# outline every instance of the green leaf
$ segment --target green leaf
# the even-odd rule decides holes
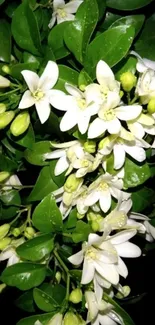
[[[12,21],[12,33],[15,40],[19,47],[35,55],[39,55],[41,52],[41,45],[39,31],[37,21],[33,12],[29,6],[28,1],[24,1],[21,5],[18,6],[14,13],[14,15]]]
[[[48,162],[45,161],[44,154],[50,152],[51,150],[51,145],[50,141],[40,141],[42,142],[37,142],[33,144],[31,149],[26,149],[25,153],[24,154],[25,159],[31,164],[40,166],[47,165],[48,165]]]
[[[135,325],[135,324],[131,318],[124,309],[117,304],[112,298],[105,293],[104,292],[104,297],[103,295],[104,300],[113,305],[115,313],[116,312],[119,316],[120,314],[120,316],[123,321],[123,325]]]
[[[24,291],[24,290],[28,290],[39,285],[44,281],[46,274],[46,269],[45,265],[30,263],[17,263],[6,268],[3,272],[1,276],[1,280],[9,286],[14,286]]]
[[[35,185],[28,198],[28,201],[39,201],[41,200],[50,193],[58,189],[58,187],[54,182],[52,178],[51,172],[50,171],[50,167],[48,166],[44,166],[40,172],[40,173]]]
[[[5,1],[6,0],[0,0],[0,5],[2,5]]]
[[[151,60],[155,60],[155,35],[154,30],[155,18],[155,14],[154,14],[148,19],[147,19],[141,34],[140,35],[140,36],[135,44],[135,49],[142,57],[146,57]]]
[[[128,16],[122,17],[115,21],[110,27],[111,28],[112,28],[124,25],[131,26],[133,26],[135,29],[135,36],[137,36],[137,35],[141,29],[145,20],[145,16],[143,15],[130,15],[132,16]]]
[[[59,24],[52,28],[51,32],[49,33],[48,40],[48,45],[52,48],[54,55],[56,59],[57,60],[66,57],[70,53],[66,47],[64,41],[64,33],[66,28],[70,23],[67,21],[66,21]]]
[[[16,170],[18,165],[17,164],[17,163],[12,160],[8,157],[2,154],[0,154],[0,171],[6,171],[11,172]]]
[[[55,184],[59,187],[63,186],[65,182],[66,177],[65,176],[66,171],[63,173],[57,176],[56,177],[54,173],[56,162],[57,164],[57,160],[51,160],[50,163],[50,170],[51,176]]]
[[[81,86],[86,86],[93,82],[93,81],[90,77],[85,70],[81,70],[80,75],[79,73],[78,84],[79,88]]]
[[[54,241],[51,235],[41,235],[25,242],[21,245],[17,247],[16,251],[17,253],[21,258],[22,259],[26,259],[33,262],[39,261],[45,257],[46,255],[50,254],[54,247]]]
[[[11,134],[11,140],[12,140],[19,145],[23,147],[31,149],[35,141],[35,137],[32,125],[30,125],[28,129],[22,135],[18,137],[13,137]]]
[[[121,15],[115,14],[108,11],[107,10],[105,18],[102,24],[100,25],[99,30],[103,31],[108,29],[112,24],[113,23],[120,18],[121,18]]]
[[[35,309],[33,297],[33,290],[29,290],[31,291],[28,291],[24,293],[17,299],[16,298],[15,304],[17,307],[21,309],[30,313],[33,312],[35,312]]]
[[[80,220],[79,220],[76,225],[76,228],[72,234],[72,238],[75,243],[76,243],[87,240],[88,236],[91,231],[91,229],[90,225]]]
[[[35,64],[35,68],[38,69],[40,67],[41,59],[27,52],[25,52],[24,51],[23,56],[24,63],[29,63],[33,64],[33,67]]]
[[[17,190],[11,189],[13,190],[8,190],[4,192],[2,193],[4,194],[1,194],[0,198],[3,203],[7,205],[13,205],[20,204],[21,203],[19,194]]]
[[[37,288],[35,288],[33,292],[33,294],[34,300],[38,308],[46,312],[54,311],[56,312],[58,310],[59,306],[56,301],[52,297],[42,290],[41,290]]]
[[[65,297],[66,293],[66,288],[60,284],[57,284],[53,285],[50,283],[44,283],[40,286],[40,290],[41,289],[54,299],[56,304],[59,305],[61,305]]]
[[[0,49],[0,61],[7,62],[9,63],[11,58],[11,32],[9,23],[6,20],[2,19],[0,21],[0,40],[1,44]]]
[[[77,221],[77,210],[75,207],[70,213],[68,218],[67,219],[66,223],[65,224],[65,229],[71,229],[76,227]]]
[[[69,24],[65,30],[64,37],[65,42],[67,46],[74,55],[77,60],[81,63],[83,63],[87,47],[90,40],[92,34],[96,26],[97,25],[99,12],[98,11],[98,6],[96,0],[85,0],[80,6],[77,11],[75,18],[75,20]]]
[[[49,194],[38,204],[33,213],[32,220],[35,227],[42,232],[46,233],[55,232],[60,232],[62,229],[62,224],[63,226],[61,213],[59,209],[60,208],[58,208],[53,195],[51,194]]]
[[[10,190],[2,193],[0,198],[3,203],[0,202],[0,220],[4,220],[13,218],[17,213],[18,210],[21,203],[21,199],[18,191],[16,190]]]
[[[132,208],[134,212],[141,212],[148,207],[153,203],[154,203],[155,199],[155,191],[145,186],[140,189],[136,190],[136,192],[133,192],[131,197],[132,199],[133,204]]]
[[[78,72],[66,66],[62,65],[58,65],[59,69],[59,77],[57,82],[55,86],[53,87],[56,89],[58,89],[66,92],[65,85],[65,83],[69,83],[76,86],[78,85],[78,76],[79,76]]]
[[[96,0],[97,4],[98,4],[99,16],[99,20],[103,18],[106,8],[106,1],[104,0]]]
[[[55,312],[51,313],[50,313],[38,315],[32,316],[25,318],[21,319],[16,325],[34,325],[34,323],[38,320],[44,325],[46,325],[50,319],[54,316]]]
[[[36,71],[36,64],[34,63],[17,63],[19,64],[12,65],[10,68],[10,72],[11,76],[19,80],[23,81],[23,77],[21,73],[21,71],[26,70]]]
[[[134,163],[133,161],[127,158],[126,157],[124,168],[125,173],[124,178],[124,188],[130,188],[135,187],[143,183],[152,176],[151,175],[150,169],[147,163],[139,164]]]
[[[99,60],[103,60],[111,67],[112,67],[118,63],[127,53],[132,43],[134,36],[135,31],[133,27],[129,27],[124,25],[124,26],[115,27],[110,29],[105,32],[104,32],[93,40],[88,47],[88,49],[84,64],[85,69],[92,78],[96,78],[95,77],[96,66],[99,61]]]
[[[133,10],[141,8],[147,5],[153,1],[151,0],[107,0],[107,6],[114,9],[123,10]]]

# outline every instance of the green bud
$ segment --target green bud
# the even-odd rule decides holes
[[[81,91],[85,91],[86,85],[85,84],[81,84],[79,87],[79,88]]]
[[[58,285],[60,283],[61,279],[61,272],[57,271],[59,272],[56,272],[55,277],[57,281]]]
[[[81,182],[81,178],[76,178],[75,174],[70,174],[72,175],[69,175],[64,185],[64,190],[69,193],[74,193],[72,192],[76,191],[79,186]]]
[[[129,92],[131,91],[133,87],[135,87],[137,80],[136,76],[131,72],[129,71],[124,73],[123,73],[120,78],[121,83],[124,90],[124,91]]]
[[[10,127],[10,129],[11,133],[15,136],[18,136],[22,134],[26,131],[29,126],[30,122],[30,117],[28,112],[25,112],[21,113],[15,118]]]
[[[15,228],[12,230],[12,234],[14,237],[18,237],[21,233],[20,228]]]
[[[152,98],[149,102],[147,106],[148,113],[152,114],[155,113],[155,98]]]
[[[0,114],[4,113],[6,110],[6,105],[4,103],[0,103]]]
[[[120,292],[117,292],[116,297],[119,299],[123,299],[129,295],[131,291],[130,287],[129,286],[125,286],[123,287],[122,288],[122,292],[118,291]]]
[[[94,232],[98,232],[100,229],[99,225],[97,221],[92,221],[91,223],[91,227]]]
[[[5,250],[3,249],[7,248],[7,246],[11,243],[11,239],[8,237],[6,237],[0,240],[0,250]]]
[[[89,211],[87,214],[87,220],[90,221],[99,221],[103,219],[101,214],[93,212],[94,211]]]
[[[63,197],[63,201],[66,206],[70,206],[72,202],[73,198],[73,194],[72,193],[64,192]]]
[[[79,321],[79,325],[86,325],[86,323],[80,315],[77,315],[78,321]]]
[[[35,232],[34,228],[30,227],[26,227],[26,228],[24,232],[24,236],[28,239],[32,239],[34,237],[35,233]]]
[[[67,325],[79,325],[79,321],[77,316],[73,313],[71,312],[67,312],[64,317],[63,321],[64,323],[62,324]]]
[[[2,70],[4,73],[9,74],[11,73],[11,71],[8,65],[3,65]]]
[[[8,233],[10,228],[10,225],[8,224],[2,224],[4,225],[0,226],[0,240],[4,238]]]
[[[0,183],[5,181],[10,175],[10,173],[6,171],[2,171],[1,173],[0,171]]]
[[[77,212],[77,219],[79,219],[79,220],[84,218],[85,214],[81,214]]]
[[[0,75],[0,88],[3,88],[10,87],[11,82],[6,78]]]
[[[84,147],[85,151],[87,151],[89,153],[95,153],[96,149],[96,142],[91,140],[89,140],[84,143]]]
[[[3,284],[0,284],[0,293],[2,293],[2,291],[6,288],[6,284],[5,283],[1,283]]]
[[[77,304],[82,301],[82,293],[81,289],[77,288],[73,290],[72,290],[71,294],[70,292],[69,301],[70,301],[75,304]]]
[[[124,93],[121,89],[119,93],[120,98],[122,98],[124,94]]]
[[[15,115],[14,111],[9,111],[5,112],[1,114],[0,115],[0,129],[3,129],[4,128],[11,122]]]

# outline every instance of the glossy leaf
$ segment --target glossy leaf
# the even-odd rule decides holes
[[[10,137],[11,139],[12,140],[19,145],[23,147],[31,149],[35,141],[35,137],[32,125],[30,125],[28,129],[20,136],[18,137],[14,137],[12,136]]]
[[[85,70],[81,70],[80,75],[79,73],[78,83],[79,87],[83,87],[84,85],[84,87],[88,85],[93,82],[92,80]]]
[[[53,195],[51,194],[49,194],[38,204],[33,213],[32,220],[35,227],[39,230],[45,233],[56,232],[60,232],[62,229],[62,217],[59,208],[58,208]]]
[[[111,67],[112,67],[118,63],[127,53],[132,43],[134,36],[135,31],[133,27],[124,26],[120,26],[118,27],[112,28],[103,33],[97,37],[92,41],[88,47],[88,49],[84,64],[85,69],[92,78],[95,78],[95,74],[96,66],[99,61],[99,60],[103,60]]]
[[[45,265],[29,263],[18,263],[13,265],[12,265],[5,269],[2,274],[1,276],[1,280],[5,283],[10,286],[13,286],[18,288],[21,290],[28,290],[34,287],[39,285],[44,281],[46,274],[46,269]]]
[[[33,290],[29,290],[29,291],[23,293],[20,297],[16,299],[15,304],[17,307],[25,311],[30,312],[35,312],[35,309],[33,297]]]
[[[132,193],[132,200],[133,204],[132,208],[134,212],[141,212],[145,209],[149,207],[151,204],[155,202],[155,194],[154,190],[145,186],[143,186],[143,187],[139,189]]]
[[[53,316],[55,312],[51,313],[50,313],[32,316],[25,318],[21,319],[16,325],[34,325],[34,323],[38,320],[44,325],[46,325],[49,320],[50,322],[50,320]]]
[[[50,163],[49,168],[50,166],[50,172],[53,180],[55,184],[59,187],[63,186],[65,182],[66,177],[65,176],[66,171],[63,173],[57,176],[56,177],[54,173],[56,162],[57,164],[57,160],[51,160]]]
[[[13,218],[17,213],[18,210],[21,203],[21,199],[18,191],[16,190],[10,190],[12,191],[7,191],[2,194],[0,198],[3,203],[4,201],[4,204],[0,202],[0,220],[5,220]]]
[[[151,177],[151,173],[149,167],[147,163],[141,164],[136,163],[131,160],[127,158],[126,157],[124,168],[125,173],[124,178],[124,188],[129,188],[137,186],[142,184],[148,179]]]
[[[137,36],[137,35],[141,29],[143,25],[145,18],[145,16],[143,15],[130,15],[132,16],[128,16],[122,17],[115,21],[110,27],[111,28],[112,28],[124,25],[131,26],[133,26],[135,29],[135,36]]]
[[[29,261],[35,262],[39,261],[45,257],[46,255],[50,254],[54,247],[54,241],[51,235],[42,235],[34,238],[25,242],[21,245],[17,247],[16,251],[17,253],[21,258],[21,259],[25,259]]]
[[[123,10],[132,10],[141,8],[147,5],[153,1],[151,0],[124,0],[126,1],[122,0],[107,0],[107,6],[114,9]]]
[[[75,243],[76,243],[87,240],[88,236],[91,231],[91,227],[86,223],[80,220],[80,221],[77,222],[76,227],[73,233],[72,234],[72,238]]]
[[[37,201],[41,200],[50,193],[57,189],[58,189],[58,187],[54,182],[52,178],[51,171],[50,173],[50,168],[49,166],[45,166],[41,171],[34,187],[28,198],[29,201]]]
[[[3,170],[10,172],[15,171],[17,168],[17,164],[16,162],[12,160],[8,157],[2,154],[0,154],[0,171],[5,171]]]
[[[0,0],[0,5],[2,5],[5,1],[6,0]]]
[[[75,18],[75,20],[69,24],[69,26],[65,29],[64,38],[66,44],[77,60],[81,63],[83,62],[85,55],[88,43],[89,43],[91,36],[96,26],[98,19],[99,12],[98,11],[98,6],[96,0],[85,0],[80,6],[77,11]]]
[[[59,77],[57,82],[55,86],[53,87],[56,89],[58,89],[66,92],[65,85],[65,83],[69,83],[76,86],[77,84],[78,86],[78,74],[79,76],[78,72],[68,67],[63,65],[59,65]]]
[[[66,21],[59,24],[52,28],[52,29],[49,34],[48,39],[48,45],[52,48],[54,55],[57,60],[67,56],[70,53],[65,45],[64,40],[64,34],[65,30],[69,24],[69,23],[70,22]]]
[[[0,40],[1,44],[0,49],[0,61],[4,62],[8,62],[9,64],[11,57],[11,32],[9,23],[5,20],[4,19],[0,19]]]
[[[57,309],[58,311],[59,306],[52,296],[49,295],[45,292],[44,291],[37,288],[35,288],[33,292],[33,294],[34,300],[38,308],[46,312],[55,311],[56,314]]]
[[[31,164],[41,166],[49,164],[47,163],[49,162],[45,161],[44,154],[50,152],[51,150],[51,146],[50,141],[41,141],[33,144],[31,149],[26,149],[25,153],[24,154],[26,160]]]
[[[11,66],[10,68],[10,72],[12,76],[13,77],[19,80],[23,80],[23,75],[22,77],[21,71],[25,70],[29,70],[34,71],[36,70],[36,65],[33,63],[18,63],[16,64]]]
[[[121,18],[121,15],[115,14],[109,11],[107,11],[105,17],[105,18],[102,24],[100,25],[99,30],[103,31],[108,29],[114,22],[120,18]]]
[[[98,4],[99,16],[99,20],[103,18],[106,8],[106,1],[104,0],[96,0],[97,4]]]
[[[155,18],[155,14],[154,14],[148,19],[147,19],[141,34],[140,35],[140,36],[135,44],[135,50],[143,57],[145,57],[151,60],[155,60],[155,36],[154,32]]]

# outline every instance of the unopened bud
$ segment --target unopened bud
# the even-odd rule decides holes
[[[152,114],[155,113],[155,98],[152,98],[149,102],[147,106],[148,113]]]
[[[4,103],[0,103],[0,114],[4,113],[6,110],[6,105]]]
[[[63,319],[62,314],[58,313],[56,314],[55,314],[47,324],[48,325],[57,325],[62,324],[62,317]]]
[[[121,89],[119,93],[120,98],[122,98],[124,94],[124,93]]]
[[[8,246],[11,242],[11,239],[8,237],[6,237],[0,240],[0,250],[3,250],[8,247]]]
[[[98,145],[98,149],[101,150],[107,146],[109,145],[110,141],[110,139],[108,135],[107,137],[106,137],[100,141]]]
[[[71,312],[67,312],[65,315],[63,320],[64,324],[65,325],[79,325],[79,321],[77,316],[73,313]]]
[[[64,192],[63,197],[63,201],[66,206],[70,206],[72,202],[73,198],[73,194],[72,193]]]
[[[11,82],[6,78],[0,75],[0,88],[3,88],[10,87]]]
[[[81,178],[76,178],[75,174],[70,174],[72,175],[69,175],[64,185],[64,190],[69,193],[74,193],[72,192],[76,191],[79,186],[81,182]]]
[[[81,214],[77,212],[77,219],[79,219],[79,220],[84,218],[85,216],[85,214]]]
[[[10,129],[11,133],[15,136],[19,136],[25,132],[29,126],[30,122],[30,117],[28,112],[24,112],[22,113],[21,113],[15,118],[10,127]]]
[[[15,114],[13,111],[8,111],[6,112],[5,112],[1,114],[0,115],[0,129],[2,129],[6,127],[12,120],[14,118]]]
[[[137,80],[136,76],[131,72],[129,71],[124,73],[123,73],[120,78],[121,84],[122,84],[122,88],[127,92],[130,92],[131,91],[133,87],[135,87]]]
[[[96,142],[91,140],[89,140],[84,143],[84,147],[85,151],[87,151],[89,153],[95,153],[96,149]]]
[[[12,234],[14,237],[18,237],[21,233],[20,228],[15,228],[12,230]]]
[[[0,171],[0,183],[5,181],[10,175],[10,173],[6,171],[2,171],[1,173]]]
[[[56,272],[55,277],[57,281],[58,285],[60,283],[61,279],[61,272],[57,271],[59,272]]]
[[[91,223],[91,227],[94,232],[98,232],[100,229],[99,225],[97,221],[92,221]]]
[[[2,70],[5,74],[10,74],[11,71],[8,65],[3,65]]]
[[[82,84],[79,86],[79,88],[81,91],[85,91],[86,85]]]
[[[0,284],[0,293],[2,293],[2,291],[6,288],[6,284],[5,283],[1,283],[3,284]]]
[[[86,325],[86,323],[81,316],[82,315],[77,315],[78,321],[79,321],[79,325]]]
[[[32,239],[33,238],[35,234],[35,230],[31,227],[26,227],[25,231],[24,232],[24,236],[28,239]]]
[[[0,239],[2,239],[8,234],[10,227],[10,225],[8,224],[2,224],[4,225],[0,226]]]
[[[103,219],[101,214],[91,211],[90,210],[87,214],[87,220],[90,221],[99,221]]]
[[[126,297],[130,294],[131,290],[129,286],[123,286],[122,288],[122,292],[118,292],[116,295],[116,296],[118,299],[122,299]]]
[[[77,288],[73,290],[72,290],[71,294],[70,292],[69,301],[70,301],[75,304],[77,304],[82,301],[82,293],[81,289]]]

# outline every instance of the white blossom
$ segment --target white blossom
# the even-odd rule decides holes
[[[134,120],[129,121],[127,124],[129,129],[133,135],[137,138],[143,138],[145,134],[145,133],[153,135],[155,135],[155,121],[154,119],[151,115],[147,114],[142,114]]]
[[[11,83],[10,80],[9,80],[6,78],[0,75],[0,88],[3,88],[10,87]]]
[[[1,252],[0,257],[0,261],[8,260],[7,265],[7,267],[17,263],[20,262],[20,258],[17,254],[16,251],[16,247],[20,246],[25,241],[23,237],[19,238],[21,239],[13,240],[10,245]]]

